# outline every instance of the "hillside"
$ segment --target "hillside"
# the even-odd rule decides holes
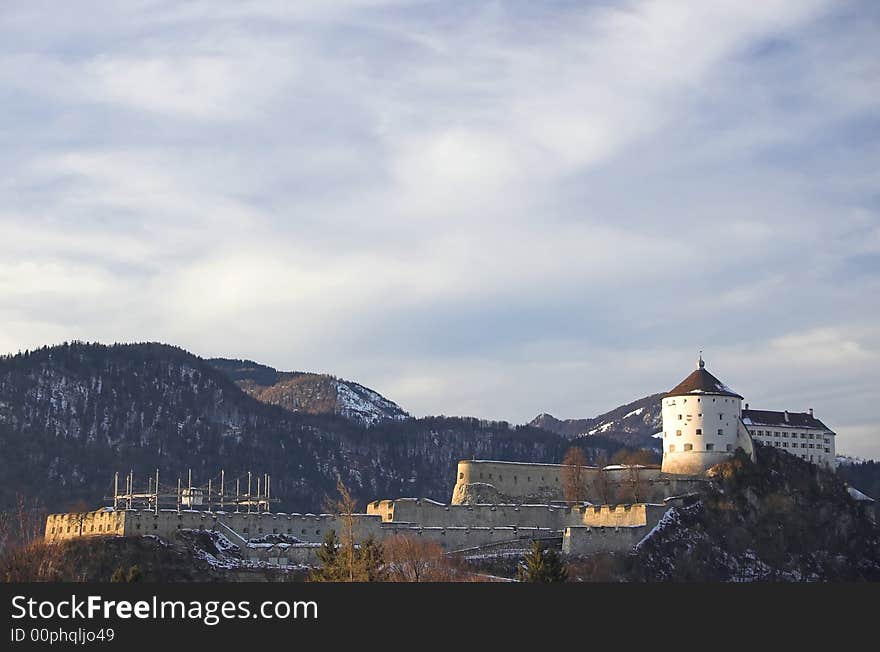
[[[542,414],[531,421],[529,425],[550,431],[571,439],[599,435],[620,442],[629,446],[639,446],[658,448],[657,440],[651,436],[662,430],[661,401],[663,394],[659,393],[647,396],[592,418],[559,420],[548,414]]]
[[[280,372],[273,368],[250,361],[217,358],[206,361],[227,375],[245,392],[261,402],[279,406],[289,411],[310,414],[334,414],[364,425],[372,425],[383,420],[401,420],[410,417],[402,408],[373,390],[357,383],[336,378],[330,375],[301,372]]]
[[[838,465],[837,472],[839,476],[852,486],[857,488],[864,493],[876,499],[880,499],[880,462],[869,460],[855,460],[844,458],[838,458]]]
[[[867,517],[848,493],[845,484],[835,473],[819,468],[775,448],[759,445],[755,465],[742,456],[714,468],[711,473],[717,480],[717,485],[687,507],[672,509],[642,543],[629,561],[628,578],[633,580],[662,581],[831,581],[880,581],[880,528]]]
[[[400,420],[380,420],[369,428],[336,415],[295,413],[255,400],[212,364],[181,349],[154,343],[106,346],[98,344],[73,343],[0,358],[0,494],[0,509],[11,506],[19,493],[38,499],[55,512],[79,504],[97,506],[112,489],[112,472],[133,470],[137,479],[153,475],[156,468],[169,483],[192,467],[195,480],[204,482],[224,468],[229,478],[249,470],[273,474],[273,494],[282,499],[279,510],[316,511],[333,492],[339,475],[361,501],[383,497],[422,496],[448,502],[458,460],[472,457],[558,463],[571,443],[565,437],[529,426],[513,427],[503,422],[486,422],[475,419],[435,417]],[[596,436],[584,446],[590,459],[620,449],[619,443]]]

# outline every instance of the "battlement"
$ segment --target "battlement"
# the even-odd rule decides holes
[[[157,512],[152,510],[116,510],[105,508],[91,512],[48,515],[45,536],[47,541],[58,541],[72,538],[98,536],[125,536],[154,535],[167,538],[179,530],[210,530],[214,529],[231,530],[242,539],[247,540],[270,534],[284,535],[305,542],[320,542],[330,529],[340,532],[342,526],[337,516],[328,514],[245,513],[163,509]],[[380,517],[358,513],[355,523],[358,536],[378,535],[381,521]]]
[[[401,498],[370,501],[365,512],[348,516],[306,513],[273,513],[266,511],[226,511],[214,509],[104,508],[88,512],[48,515],[45,534],[46,541],[61,541],[80,537],[139,536],[151,535],[172,540],[179,531],[218,531],[247,551],[246,555],[282,560],[314,558],[316,547],[332,529],[341,536],[351,522],[357,542],[372,537],[380,541],[400,533],[435,542],[448,552],[498,545],[524,540],[561,537],[573,555],[598,544],[608,550],[627,546],[634,532],[652,528],[669,506],[651,498],[692,493],[706,478],[669,477],[656,468],[640,466],[587,467],[586,476],[594,482],[593,504],[572,505],[533,498],[534,487],[560,500],[563,465],[478,461],[461,461],[456,490],[483,484],[499,494],[523,489],[514,501],[441,503],[427,498]],[[263,537],[279,535],[285,543],[268,543]],[[591,533],[601,531],[603,544]]]

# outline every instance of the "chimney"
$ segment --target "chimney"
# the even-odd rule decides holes
[[[748,410],[749,408],[749,403],[745,403],[745,410]]]
[[[788,423],[790,422],[789,413],[786,409],[784,412],[784,419],[786,423]]]
[[[813,413],[813,408],[809,408],[809,414],[811,418],[814,416]]]

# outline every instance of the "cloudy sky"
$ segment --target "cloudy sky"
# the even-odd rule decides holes
[[[415,414],[465,414],[523,422],[542,412],[583,418],[674,385],[692,370],[698,349],[704,349],[708,368],[762,409],[809,409],[839,432],[838,451],[880,458],[880,3],[809,0],[744,2],[487,2],[362,0],[53,2],[5,0],[0,21],[0,352],[72,340],[170,342],[204,356],[248,357],[280,368],[329,372],[373,386]]]

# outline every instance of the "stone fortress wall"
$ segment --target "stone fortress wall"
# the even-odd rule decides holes
[[[518,524],[523,527],[561,531],[567,527],[612,527],[645,525],[666,509],[666,503],[645,503],[606,505],[582,505],[572,506],[540,504],[530,505],[501,504],[447,505],[426,499],[403,498],[392,500],[377,500],[367,505],[367,514],[379,516],[382,520],[383,525],[428,524],[441,527],[482,527],[499,528]]]
[[[564,486],[564,465],[475,460],[461,460],[458,465],[455,485],[452,497],[452,505],[483,503],[565,503]],[[707,481],[704,477],[663,473],[659,467],[634,465],[630,466],[613,465],[602,468],[582,467],[586,503],[613,504],[644,502],[661,502],[668,496],[681,495],[695,491]]]
[[[307,563],[316,561],[316,551],[327,532],[333,529],[339,536],[346,526],[342,518],[327,514],[242,513],[206,512],[191,510],[162,509],[158,513],[144,509],[116,510],[104,508],[92,512],[53,514],[47,517],[45,540],[55,542],[79,538],[118,536],[122,537],[151,535],[171,540],[178,531],[217,531],[240,548],[247,558],[264,560],[274,563]],[[480,547],[520,539],[543,538],[559,534],[558,528],[525,524],[519,525],[500,519],[497,524],[482,524],[476,521],[471,525],[462,525],[449,521],[445,523],[383,521],[379,514],[353,514],[353,527],[356,539],[360,542],[371,536],[380,541],[399,533],[437,543],[448,552]],[[260,538],[275,534],[289,537],[293,543],[259,543]]]
[[[113,535],[125,536],[153,535],[169,539],[177,530],[208,530],[217,529],[237,544],[240,539],[249,540],[272,534],[289,536],[303,542],[320,543],[328,530],[341,531],[342,524],[337,516],[326,514],[307,514],[212,512],[192,510],[161,509],[158,513],[147,509],[114,510],[108,507],[92,512],[48,515],[45,538],[51,542],[70,538]],[[381,522],[379,517],[359,513],[357,517],[358,533],[365,538],[371,535],[378,536]]]
[[[602,541],[603,550],[627,549],[635,532],[645,534],[669,506],[667,502],[646,503],[565,505],[561,503],[444,504],[428,499],[403,498],[392,500],[377,500],[367,504],[366,513],[353,515],[356,538],[361,541],[371,536],[381,541],[399,533],[436,543],[449,553],[532,539],[575,538],[581,543],[563,544],[573,555]],[[343,518],[327,514],[258,513],[164,509],[160,510],[103,508],[92,512],[49,515],[47,519],[45,537],[47,541],[60,541],[82,537],[129,536],[151,535],[171,540],[178,531],[217,531],[241,548],[246,557],[279,564],[315,562],[316,549],[328,531],[344,532]],[[549,477],[559,477],[559,465],[528,465],[492,462],[492,473],[530,472],[532,467],[539,467]],[[656,487],[695,489],[693,484],[680,479],[667,485],[655,478]],[[266,542],[261,537],[280,535],[290,538],[288,543]],[[490,468],[463,462],[474,473]],[[587,536],[590,530],[608,531],[600,538]]]

